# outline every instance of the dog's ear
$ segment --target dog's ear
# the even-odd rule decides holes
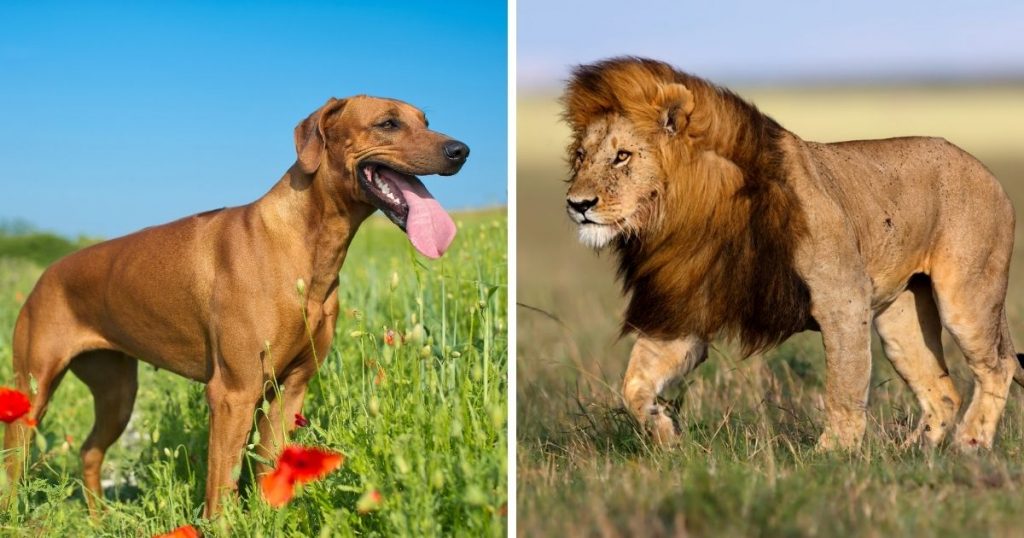
[[[690,117],[695,107],[695,101],[692,92],[684,85],[679,83],[661,84],[658,92],[657,99],[660,112],[659,120],[662,128],[670,135],[674,135],[685,130],[689,122]]]
[[[324,122],[330,115],[339,111],[344,107],[345,100],[331,97],[326,103],[297,125],[294,131],[294,138],[298,162],[303,172],[311,174],[315,172],[319,167],[326,144]]]

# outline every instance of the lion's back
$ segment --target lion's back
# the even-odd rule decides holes
[[[869,270],[878,280],[886,280],[885,275],[907,264],[928,266],[928,260],[943,253],[972,251],[987,245],[1011,242],[1015,218],[1009,198],[993,174],[976,158],[943,138],[904,137],[887,139],[849,141],[825,144],[808,143],[814,172],[811,176],[842,209],[846,222],[854,231]],[[900,281],[901,275],[889,275]]]
[[[826,181],[834,181],[837,192],[848,197],[874,201],[877,206],[897,212],[911,211],[915,208],[942,213],[947,218],[967,217],[966,212],[981,210],[994,211],[1001,218],[1007,218],[1006,209],[1012,214],[1008,197],[996,178],[977,158],[944,138],[915,136],[872,140],[858,140],[810,145],[818,166],[827,170]]]

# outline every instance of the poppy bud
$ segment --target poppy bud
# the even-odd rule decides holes
[[[380,492],[374,489],[366,492],[362,496],[357,502],[356,507],[358,513],[362,514],[366,514],[370,512],[379,510],[383,503],[383,497]]]
[[[422,324],[416,324],[410,332],[407,338],[407,340],[413,344],[419,345],[423,343],[426,337],[424,328]]]

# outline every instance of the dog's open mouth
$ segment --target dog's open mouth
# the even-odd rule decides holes
[[[417,177],[407,174],[377,163],[362,163],[359,168],[359,183],[372,203],[407,234],[414,247],[425,256],[432,258],[439,258],[450,245],[456,233],[456,226],[450,217]]]

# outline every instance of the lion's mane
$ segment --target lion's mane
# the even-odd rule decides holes
[[[605,114],[616,113],[626,116],[648,140],[658,140],[659,158],[667,184],[654,202],[660,206],[637,233],[620,236],[615,242],[623,291],[631,295],[623,326],[623,334],[636,330],[652,338],[674,338],[690,333],[709,339],[717,335],[738,338],[746,354],[766,348],[811,325],[809,288],[794,268],[795,247],[808,230],[804,211],[787,181],[786,154],[781,145],[786,132],[779,124],[733,93],[661,62],[636,58],[617,58],[575,68],[564,97],[565,118],[575,133],[573,152],[588,124]],[[663,133],[666,110],[684,119],[673,137]]]

